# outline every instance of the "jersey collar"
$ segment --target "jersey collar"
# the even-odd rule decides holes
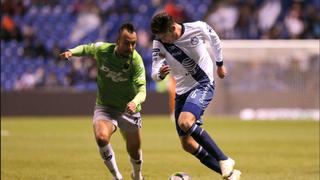
[[[185,27],[184,24],[180,23],[182,24],[180,24],[182,28],[181,31],[181,36],[179,37],[182,37],[185,31]]]

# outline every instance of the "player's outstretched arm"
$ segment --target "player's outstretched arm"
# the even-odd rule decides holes
[[[227,71],[224,65],[220,66],[218,66],[217,69],[217,75],[222,79],[227,75]]]
[[[105,43],[99,42],[95,43],[91,43],[77,46],[75,48],[69,49],[66,51],[60,54],[60,57],[63,59],[68,59],[73,56],[94,56],[97,48],[100,48],[98,47],[102,45]]]
[[[60,54],[60,58],[63,59],[67,59],[68,61],[71,56],[72,58],[72,52],[68,50]]]

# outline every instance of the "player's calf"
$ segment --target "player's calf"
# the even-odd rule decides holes
[[[116,163],[115,155],[113,150],[111,144],[109,144],[103,147],[99,147],[99,151],[101,156],[104,161],[104,163],[110,172],[113,176],[113,179],[117,179],[121,180],[123,178],[119,171],[118,167]]]

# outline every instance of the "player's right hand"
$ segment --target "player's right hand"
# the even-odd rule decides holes
[[[159,74],[160,72],[159,76],[160,74],[160,78],[164,79],[170,72],[171,69],[170,69],[169,65],[163,65],[160,69]]]
[[[136,110],[136,106],[137,107],[135,103],[133,102],[129,102],[126,107],[126,110],[125,111],[130,114],[134,114]]]
[[[72,52],[70,51],[66,51],[64,52],[59,55],[61,59],[64,59],[69,60],[70,57],[72,57]]]
[[[227,71],[224,65],[222,65],[222,66],[217,68],[217,72],[218,76],[222,79],[227,75]]]

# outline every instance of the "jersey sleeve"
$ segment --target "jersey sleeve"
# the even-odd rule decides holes
[[[104,43],[100,42],[96,42],[98,43],[91,43],[83,45],[80,45],[72,49],[69,49],[69,51],[71,51],[73,56],[82,56],[87,55],[94,56],[98,47],[99,47]]]
[[[207,23],[200,21],[202,30],[204,35],[206,39],[208,39],[210,44],[213,49],[213,50],[215,57],[216,65],[218,66],[222,66],[223,64],[222,51],[221,46],[221,42],[219,37],[215,31],[214,31],[212,27],[207,24]]]
[[[133,102],[140,108],[142,102],[144,102],[146,98],[146,77],[144,65],[143,61],[140,55],[137,53],[134,58],[135,58],[135,60],[133,66],[134,70],[133,75],[133,82],[135,83],[138,92],[131,102]]]
[[[153,80],[158,81],[162,80],[162,78],[160,78],[159,73],[160,69],[165,62],[165,53],[162,47],[162,45],[158,40],[154,40],[153,42],[152,57],[152,72],[151,76]]]

